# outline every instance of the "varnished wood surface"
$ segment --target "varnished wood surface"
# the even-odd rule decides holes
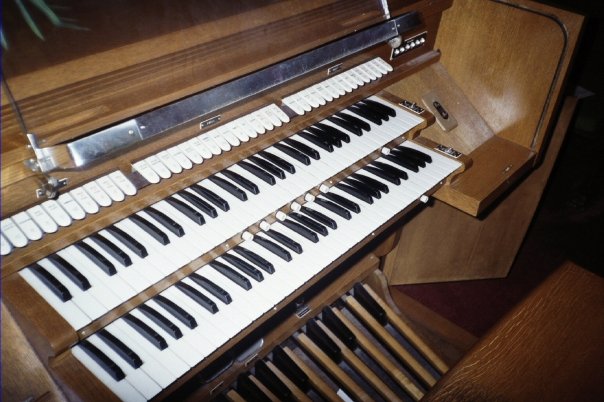
[[[595,401],[604,399],[604,348],[602,342],[604,338],[604,279],[582,269],[571,263],[566,263],[501,320],[426,396],[425,401]]]
[[[570,97],[565,102],[547,150],[541,163],[533,172],[481,219],[477,219],[453,208],[439,201],[435,201],[431,207],[424,209],[402,228],[400,241],[394,251],[384,258],[384,270],[391,284],[404,284],[503,277],[507,274],[525,236],[556,160],[570,123],[578,100]]]
[[[456,0],[453,7],[444,13],[436,45],[443,52],[442,63],[492,130],[502,137],[539,153],[548,132],[555,120],[554,112],[557,107],[571,58],[580,33],[583,17],[527,0],[507,1]]]

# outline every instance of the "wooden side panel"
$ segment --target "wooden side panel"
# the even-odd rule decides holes
[[[536,151],[540,150],[558,100],[579,33],[583,17],[528,1],[511,2],[503,1],[456,0],[453,7],[444,13],[436,45],[443,53],[442,62],[455,80],[462,88],[472,103],[497,135]]]
[[[482,219],[476,219],[441,202],[437,201],[430,207],[423,210],[403,227],[398,247],[384,258],[384,269],[390,284],[403,284],[503,277],[507,274],[528,229],[562,144],[577,102],[577,98],[567,98],[543,163],[488,214]]]

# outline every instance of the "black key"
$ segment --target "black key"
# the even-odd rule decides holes
[[[322,224],[306,216],[296,212],[289,213],[289,217],[298,222],[309,228],[313,231],[322,235],[327,237],[328,233],[327,227]]]
[[[172,301],[168,299],[162,295],[156,295],[153,299],[165,309],[169,312],[175,317],[189,328],[193,329],[197,327],[197,323],[194,317],[187,312],[182,308]]]
[[[306,333],[311,340],[320,348],[333,360],[337,363],[340,363],[342,359],[342,354],[340,349],[337,345],[319,326],[315,320],[311,318],[306,324]]]
[[[352,350],[356,349],[357,345],[357,341],[355,336],[350,330],[335,314],[330,307],[325,307],[322,311],[322,321],[348,348]]]
[[[292,400],[292,393],[290,389],[281,381],[273,371],[269,369],[268,365],[263,361],[263,360],[259,360],[255,365],[255,372],[256,378],[262,382],[280,401],[288,401]]]
[[[315,145],[320,148],[328,152],[333,152],[334,149],[332,144],[331,144],[325,140],[311,133],[304,131],[298,133],[298,135]]]
[[[249,159],[250,160],[257,165],[272,175],[281,179],[285,179],[286,177],[285,172],[280,168],[269,162],[268,161],[257,156],[250,156]]]
[[[165,201],[180,212],[186,216],[195,223],[199,225],[205,224],[205,219],[202,214],[194,209],[190,206],[184,202],[171,196],[165,199]]]
[[[271,402],[271,399],[249,378],[250,374],[246,373],[241,373],[237,378],[237,391],[246,401],[255,402]]]
[[[212,218],[217,218],[218,214],[215,208],[207,202],[202,199],[198,196],[186,190],[182,190],[177,193],[196,208],[206,214]]]
[[[396,117],[396,110],[393,108],[387,105],[377,101],[370,99],[365,99],[361,102],[374,107],[381,110],[385,113],[391,117]]]
[[[407,158],[402,157],[398,156],[395,154],[391,154],[387,155],[383,155],[383,159],[384,158],[400,166],[410,170],[414,172],[419,172],[419,168],[417,164]]]
[[[361,102],[357,102],[356,104],[359,108],[364,109],[370,112],[372,112],[382,120],[384,121],[388,121],[390,117],[389,118],[389,114],[379,108],[374,106],[374,105],[366,103],[362,101]]]
[[[286,219],[280,223],[282,224],[290,229],[295,232],[314,243],[317,243],[319,240],[317,233],[298,223],[290,219]]]
[[[337,137],[332,135],[328,132],[320,129],[317,127],[311,126],[306,128],[305,127],[305,132],[308,132],[315,136],[320,140],[329,145],[333,150],[333,146],[340,148],[342,145],[342,141]]]
[[[140,367],[143,363],[140,357],[126,345],[112,334],[105,329],[100,329],[97,333],[100,339],[106,344],[115,352],[127,362],[131,367],[136,368]]]
[[[407,151],[402,151],[398,148],[392,148],[390,154],[407,160],[418,166],[423,168],[426,167],[426,161],[421,157],[413,153],[405,152]]]
[[[283,152],[289,156],[295,159],[301,163],[308,166],[311,162],[310,163],[310,158],[306,155],[293,148],[280,143],[275,143],[274,147]]]
[[[368,132],[372,129],[371,128],[370,124],[363,120],[359,118],[348,113],[346,113],[342,111],[343,112],[339,112],[335,115],[359,127],[363,130]]]
[[[81,241],[74,244],[78,250],[79,250],[87,257],[98,267],[105,272],[109,276],[115,275],[117,273],[116,269],[113,264],[95,249],[93,247],[82,241]]]
[[[186,283],[178,282],[174,285],[201,306],[213,314],[218,313],[218,308],[214,301],[213,301],[203,294],[196,289]]]
[[[373,204],[373,200],[371,196],[371,195],[364,191],[358,189],[352,186],[342,183],[336,183],[335,187],[369,204]]]
[[[259,189],[257,185],[251,181],[237,173],[227,169],[221,171],[222,174],[233,181],[237,184],[253,194],[259,194]]]
[[[39,278],[61,301],[65,302],[73,298],[72,296],[67,288],[63,284],[44,268],[36,263],[32,263],[30,267],[35,276]]]
[[[230,207],[227,201],[212,191],[198,184],[192,184],[189,188],[194,191],[202,197],[222,210],[226,212],[229,211]]]
[[[350,141],[350,136],[347,134],[330,125],[329,125],[322,123],[315,123],[314,126],[322,130],[335,138],[336,138],[342,142],[349,143]]]
[[[321,195],[347,209],[356,213],[360,213],[361,210],[359,205],[356,203],[338,194],[333,193],[329,192]]]
[[[233,250],[240,255],[244,257],[266,272],[270,274],[274,273],[275,271],[273,264],[265,259],[259,255],[247,249],[240,246],[236,246]]]
[[[217,185],[221,188],[240,200],[245,202],[247,199],[247,194],[242,190],[236,186],[224,179],[216,176],[210,176],[208,179]]]
[[[363,175],[359,173],[354,173],[350,176],[352,177],[363,183],[376,189],[381,192],[386,194],[389,193],[389,189],[387,185],[373,178]]]
[[[387,320],[386,312],[384,310],[373,298],[367,291],[361,283],[357,283],[353,286],[354,292],[354,298],[382,325],[386,325],[388,321]]]
[[[253,241],[265,248],[277,256],[288,262],[292,260],[291,254],[285,249],[279,245],[265,238],[264,238],[257,235],[253,237]]]
[[[282,141],[299,151],[313,159],[318,160],[320,159],[320,155],[318,151],[313,148],[294,139],[287,138]]]
[[[360,181],[352,178],[353,177],[349,177],[343,180],[342,181],[342,182],[358,189],[358,190],[363,191],[370,195],[371,197],[376,198],[381,198],[381,194],[379,190]]]
[[[192,273],[189,277],[197,284],[206,290],[226,304],[230,304],[232,302],[232,298],[229,293],[222,288],[221,287],[205,277],[201,275],[196,273]]]
[[[217,271],[245,290],[250,290],[252,287],[250,280],[232,268],[220,262],[213,260],[208,264],[212,267]]]
[[[99,233],[97,233],[90,236],[91,239],[99,246],[114,258],[121,264],[126,267],[132,265],[132,261],[129,255],[127,254],[113,243]]]
[[[162,212],[150,206],[144,209],[150,216],[158,222],[164,227],[178,237],[182,237],[185,233],[183,227],[178,223],[168,216]]]
[[[262,272],[244,260],[237,256],[228,253],[224,253],[221,257],[241,271],[259,282],[264,280]]]
[[[280,370],[300,388],[304,392],[308,391],[310,387],[310,382],[307,375],[286,353],[281,346],[276,346],[272,352],[272,360],[276,367]]]
[[[400,185],[401,181],[399,177],[396,176],[376,167],[370,166],[364,166],[363,169],[391,183],[396,185]]]
[[[404,152],[410,154],[412,154],[423,160],[427,163],[431,163],[433,161],[432,160],[431,156],[423,152],[413,148],[408,147],[403,145],[400,145],[394,149],[398,150],[396,151]]]
[[[356,125],[349,121],[341,118],[337,116],[329,116],[328,120],[337,125],[354,134],[358,136],[362,136],[363,132],[361,127],[357,125]]]
[[[168,345],[165,339],[158,333],[144,322],[138,318],[130,314],[123,315],[124,320],[143,337],[148,340],[151,344],[160,350],[167,349]]]
[[[333,229],[337,229],[337,225],[336,221],[322,213],[306,206],[302,206],[300,211],[305,214],[309,216],[319,222]]]
[[[283,234],[273,229],[270,229],[265,232],[268,236],[277,241],[286,247],[300,255],[303,251],[302,246],[297,242]]]
[[[125,375],[121,368],[93,344],[86,340],[81,340],[79,344],[85,352],[87,354],[109,374],[115,381],[119,381],[124,379]]]
[[[274,176],[266,171],[255,165],[249,162],[245,161],[239,161],[238,165],[263,181],[270,185],[276,184],[276,180]]]
[[[345,219],[350,220],[351,216],[350,211],[342,207],[335,203],[325,199],[319,198],[315,198],[315,202],[320,205],[332,212],[336,214]]]
[[[386,163],[378,161],[374,161],[370,163],[370,164],[380,169],[398,177],[403,180],[407,180],[408,176],[406,172]]]
[[[65,276],[66,276],[81,289],[85,291],[91,287],[91,286],[87,278],[68,262],[60,256],[56,254],[52,254],[47,257]]]
[[[160,327],[175,339],[180,339],[183,335],[179,327],[174,324],[167,318],[151,307],[144,304],[139,306],[139,310],[152,321]]]
[[[129,234],[125,232],[121,229],[113,225],[110,226],[105,229],[114,236],[136,255],[141,258],[145,258],[148,254],[146,248]]]
[[[267,151],[260,151],[258,154],[282,169],[292,174],[296,174],[295,166],[283,159]]]
[[[357,106],[358,105],[353,105],[349,106],[348,109],[346,109],[368,120],[377,125],[381,125],[382,124],[382,120],[380,116],[371,110]]]
[[[128,218],[133,222],[161,244],[166,245],[170,243],[169,236],[165,233],[155,225],[139,215],[133,214]]]

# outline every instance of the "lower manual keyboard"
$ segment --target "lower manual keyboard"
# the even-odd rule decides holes
[[[122,400],[149,400],[191,367],[200,362],[252,323],[262,319],[263,315],[322,272],[328,266],[403,210],[418,200],[459,167],[459,163],[407,140],[402,146],[419,151],[431,160],[415,172],[402,168],[396,163],[386,159],[381,162],[403,171],[407,177],[395,184],[379,175],[361,169],[356,173],[372,179],[373,186],[358,187],[364,192],[371,193],[370,189],[381,188],[379,194],[362,199],[333,186],[303,205],[295,208],[295,212],[271,224],[261,225],[263,230],[248,238],[235,249],[228,252],[145,303],[159,314],[162,318],[146,318],[144,308],[139,306],[129,313],[147,324],[151,331],[135,327],[122,317],[105,328],[143,361],[138,369],[113,346],[92,336],[90,342],[99,344],[95,350],[81,343],[72,348],[73,355]],[[295,213],[311,219],[312,223],[301,228],[284,222],[295,221]],[[339,203],[329,200],[330,193],[338,196]],[[177,307],[171,308],[164,303],[167,298]]]

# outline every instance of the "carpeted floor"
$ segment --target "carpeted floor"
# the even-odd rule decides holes
[[[476,336],[481,336],[509,310],[520,301],[548,275],[566,260],[570,260],[587,269],[604,276],[604,188],[604,160],[599,154],[604,145],[604,134],[598,137],[571,132],[567,138],[531,227],[507,278],[461,282],[398,286],[397,288]]]

